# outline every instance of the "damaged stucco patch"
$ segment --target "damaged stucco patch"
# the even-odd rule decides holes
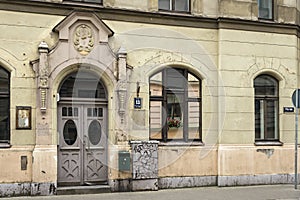
[[[0,184],[0,197],[5,197],[22,196],[26,196],[45,195],[55,195],[56,193],[56,188],[57,188],[55,183],[14,183],[10,184]]]
[[[255,151],[263,153],[266,155],[267,155],[268,159],[269,158],[274,154],[274,149],[258,149]]]

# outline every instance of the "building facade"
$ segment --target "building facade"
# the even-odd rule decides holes
[[[56,195],[61,188],[87,186],[104,186],[111,191],[131,191],[204,186],[222,186],[294,183],[294,171],[295,114],[291,98],[294,90],[299,87],[299,18],[300,2],[296,0],[148,0],[140,1],[100,0],[0,0],[0,179],[0,196],[25,195]]]

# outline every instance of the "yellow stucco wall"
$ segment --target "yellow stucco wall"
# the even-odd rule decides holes
[[[202,88],[203,128],[203,138],[204,146],[167,146],[159,147],[159,176],[163,177],[176,176],[189,176],[259,174],[292,173],[291,163],[293,152],[291,145],[294,135],[294,115],[283,113],[282,108],[286,106],[292,106],[290,96],[297,85],[298,49],[298,38],[293,35],[222,29],[207,29],[122,22],[118,21],[103,20],[114,31],[114,35],[109,41],[109,45],[115,53],[121,46],[127,50],[127,64],[133,68],[130,76],[127,131],[129,139],[140,140],[149,140],[148,113],[149,109],[148,78],[159,69],[168,65],[185,67],[191,70],[203,80]],[[47,137],[42,141],[49,141],[45,146],[33,147],[36,143],[35,125],[36,115],[36,81],[34,72],[29,62],[38,58],[37,48],[40,42],[44,40],[53,48],[57,41],[57,34],[52,32],[52,28],[62,20],[63,16],[46,15],[17,12],[0,11],[0,48],[0,64],[11,72],[11,140],[12,148],[0,150],[0,169],[7,173],[0,173],[0,181],[5,182],[55,181],[57,175],[56,171],[57,157],[56,147],[57,141],[56,122],[53,122],[51,140]],[[280,103],[279,107],[280,117],[280,140],[286,145],[279,147],[269,147],[274,149],[274,153],[270,158],[256,150],[264,147],[254,147],[254,101],[253,80],[256,75],[266,72],[270,73],[280,80]],[[128,178],[131,174],[118,174],[116,167],[117,158],[116,154],[119,149],[127,149],[128,145],[123,143],[116,145],[115,134],[112,130],[115,125],[113,120],[116,115],[112,114],[109,120],[111,131],[109,136],[112,142],[109,153],[111,165],[110,178]],[[32,106],[32,130],[15,130],[15,110],[16,106]],[[136,95],[136,82],[141,83],[140,96],[145,100],[140,114],[133,107],[132,100]],[[20,155],[27,155],[29,159],[28,169],[22,172],[20,168]],[[56,119],[56,108],[53,104],[47,115]],[[223,91],[225,95],[218,99],[213,95]],[[110,101],[109,108],[111,112],[115,111],[115,105]],[[205,147],[221,143],[221,147],[215,146],[208,151]],[[217,79],[222,84],[217,87]],[[58,88],[59,80],[53,88]],[[58,91],[50,91],[51,96]],[[109,89],[113,90],[113,85],[109,85]],[[169,157],[175,159],[168,162]],[[218,114],[219,110],[225,113]],[[282,158],[287,161],[280,162]],[[240,162],[241,158],[245,161]]]

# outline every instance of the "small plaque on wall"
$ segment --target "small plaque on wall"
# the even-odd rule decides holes
[[[294,107],[284,107],[283,111],[286,113],[287,112],[292,112],[293,114],[294,110]]]
[[[137,109],[141,109],[142,107],[142,98],[137,97],[135,98],[134,99],[134,108]]]
[[[31,129],[31,107],[27,106],[17,106],[16,109],[16,129]]]

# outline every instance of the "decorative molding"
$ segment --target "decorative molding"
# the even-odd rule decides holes
[[[119,81],[117,90],[118,100],[118,107],[119,105],[118,113],[121,118],[121,124],[125,124],[124,123],[125,107],[127,98],[127,81]]]
[[[106,20],[115,20],[131,22],[152,24],[169,25],[189,27],[199,28],[220,29],[229,29],[261,32],[276,33],[300,36],[300,30],[297,24],[280,23],[272,21],[264,21],[252,20],[238,19],[222,17],[216,18],[197,16],[186,14],[177,15],[173,13],[152,12],[148,12],[136,10],[129,10],[104,7],[100,5],[98,6],[87,4],[70,5],[62,3],[17,0],[1,0],[0,9],[5,10],[44,14],[65,16],[69,13],[75,10],[93,12],[100,18]]]
[[[82,25],[77,26],[74,32],[74,37],[73,41],[74,47],[81,55],[85,56],[89,54],[93,48],[94,46],[94,34],[92,30],[89,26],[85,24],[80,24]]]
[[[40,108],[41,112],[46,112],[47,108],[46,102],[49,85],[49,80],[48,82],[49,76],[49,69],[48,56],[49,48],[46,42],[42,41],[38,47],[39,52],[40,56],[39,58],[38,75],[38,87],[40,91]]]

